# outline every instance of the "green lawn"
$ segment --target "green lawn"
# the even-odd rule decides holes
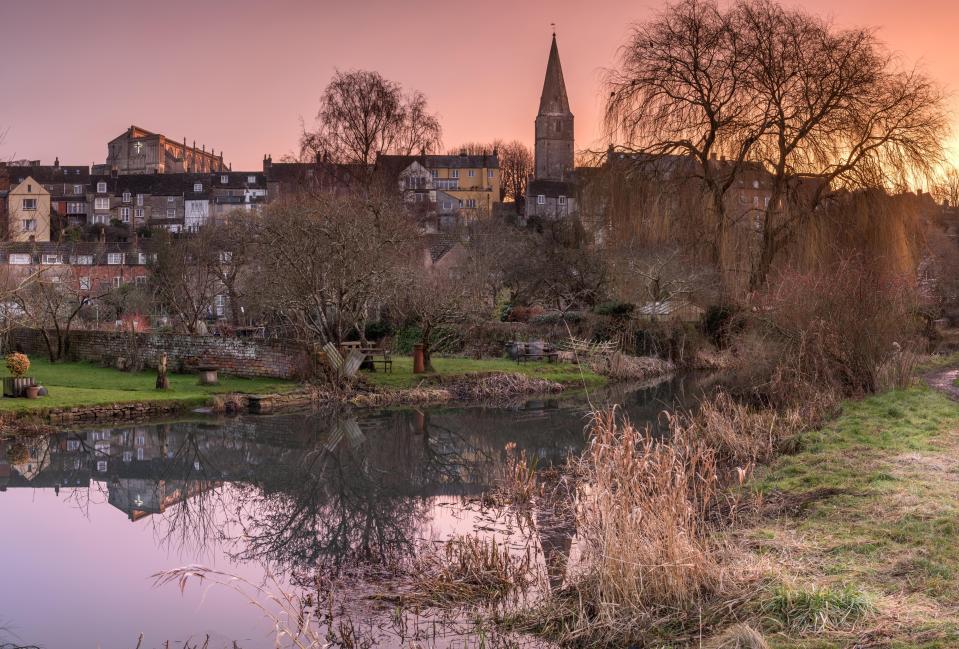
[[[518,363],[508,359],[474,359],[455,357],[446,358],[434,357],[432,362],[437,374],[429,375],[417,375],[412,373],[412,358],[408,356],[394,356],[393,360],[392,373],[380,371],[361,373],[371,384],[378,387],[401,388],[413,387],[425,381],[429,382],[440,376],[453,376],[492,372],[521,373],[531,377],[545,379],[572,386],[584,387],[595,387],[603,385],[607,382],[606,378],[599,375],[584,367],[566,363],[528,362]]]
[[[874,631],[891,647],[959,647],[959,489],[959,405],[925,387],[890,392],[846,404],[840,417],[822,429],[804,434],[800,453],[780,458],[759,476],[757,487],[766,495],[766,502],[786,502],[789,513],[762,520],[745,533],[752,548],[788,570],[784,580],[796,588],[854,589],[875,604],[875,615],[861,623],[860,632]],[[840,632],[802,635],[787,633],[770,636],[770,645],[776,649],[847,646],[848,636]]]
[[[33,357],[28,374],[49,390],[49,395],[35,400],[6,398],[0,398],[0,411],[18,411],[144,401],[182,401],[186,405],[202,405],[211,394],[236,392],[245,393],[263,393],[289,390],[296,386],[296,382],[274,379],[249,379],[220,375],[220,384],[215,386],[199,386],[195,374],[169,374],[170,390],[160,391],[155,389],[156,372],[152,370],[136,373],[127,373],[86,363],[52,363],[40,357]],[[0,377],[10,376],[5,367],[0,367]]]

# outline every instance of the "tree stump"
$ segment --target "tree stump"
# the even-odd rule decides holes
[[[156,389],[161,390],[165,390],[169,389],[169,382],[167,374],[168,368],[168,361],[166,353],[162,353],[159,358],[157,364],[157,370]]]

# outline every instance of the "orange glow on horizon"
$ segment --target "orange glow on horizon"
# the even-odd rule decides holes
[[[609,0],[587,3],[571,0],[512,2],[490,0],[482,5],[452,4],[426,0],[411,5],[383,0],[349,3],[298,0],[210,2],[179,0],[150,4],[105,0],[92,4],[63,0],[38,0],[4,6],[4,23],[31,27],[8,29],[2,44],[0,126],[7,136],[0,146],[0,159],[25,158],[68,164],[103,163],[108,142],[131,124],[221,150],[234,169],[258,169],[267,152],[277,159],[296,148],[301,118],[311,125],[322,90],[334,69],[374,69],[409,88],[423,91],[442,120],[446,148],[468,141],[521,140],[531,145],[535,115],[554,21],[571,107],[576,118],[576,149],[601,147],[602,70],[615,64],[615,55],[632,22],[650,15],[661,3]],[[949,90],[959,86],[959,58],[954,55],[954,26],[959,18],[959,4],[951,0],[919,0],[908,5],[890,0],[806,0],[789,3],[832,18],[838,26],[871,26],[907,64],[917,62]],[[959,165],[959,141],[951,139],[951,159]]]

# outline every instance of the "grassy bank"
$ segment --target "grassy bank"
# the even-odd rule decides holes
[[[221,375],[219,386],[198,386],[196,374],[169,374],[170,389],[165,391],[155,390],[156,373],[152,370],[136,373],[127,373],[86,363],[51,363],[41,358],[33,358],[28,374],[49,390],[49,395],[35,400],[0,398],[0,412],[18,412],[68,407],[91,406],[117,403],[181,401],[185,406],[204,404],[212,394],[237,392],[244,393],[280,392],[292,389],[296,384],[291,381],[272,379],[248,379]],[[4,366],[0,371],[0,376],[10,376]]]
[[[566,363],[528,362],[518,363],[508,359],[490,359],[448,358],[434,357],[432,361],[436,374],[413,374],[412,358],[408,356],[398,356],[393,358],[392,373],[380,371],[362,373],[367,381],[374,386],[394,389],[411,388],[426,382],[434,382],[439,379],[485,373],[519,373],[533,378],[549,380],[569,386],[594,387],[603,385],[607,382],[606,378],[585,367]]]
[[[771,647],[796,648],[864,646],[917,647],[953,647],[959,645],[959,557],[956,552],[959,505],[959,407],[943,395],[924,387],[889,392],[845,405],[841,416],[820,430],[803,433],[799,453],[781,457],[756,477],[756,489],[763,495],[767,514],[740,534],[748,547],[783,568],[774,578],[778,588],[765,591],[755,603],[766,614],[761,621]],[[865,602],[870,613],[836,622],[857,602]],[[817,629],[816,618],[831,620]]]

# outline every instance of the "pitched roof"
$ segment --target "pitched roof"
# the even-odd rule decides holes
[[[551,198],[556,198],[560,196],[572,196],[575,191],[575,184],[572,182],[537,179],[529,182],[527,193],[528,196],[544,195]]]
[[[558,50],[555,33],[554,32],[550,51],[539,110],[539,114],[571,114],[561,65]]]

